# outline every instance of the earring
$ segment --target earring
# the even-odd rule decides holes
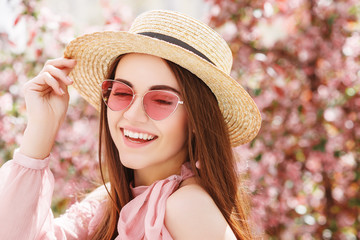
[[[198,161],[196,161],[195,166],[196,164],[196,168],[200,169],[200,162]]]

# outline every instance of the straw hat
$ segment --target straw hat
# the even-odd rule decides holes
[[[195,19],[176,12],[160,10],[156,10],[143,13],[135,19],[128,32],[120,31],[115,32],[111,31],[98,32],[81,36],[70,42],[63,55],[67,58],[77,59],[77,64],[70,74],[74,82],[74,86],[83,98],[97,109],[100,109],[100,84],[106,76],[109,65],[119,55],[127,53],[142,53],[157,56],[171,61],[187,69],[204,81],[217,98],[221,110],[227,124],[232,144],[234,146],[249,142],[257,135],[261,124],[261,117],[258,109],[253,100],[240,84],[230,77],[230,72],[232,65],[232,54],[227,44],[218,33],[203,23]]]

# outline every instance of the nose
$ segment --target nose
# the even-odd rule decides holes
[[[128,108],[124,111],[123,116],[123,117],[129,121],[134,122],[146,122],[148,119],[148,117],[145,112],[143,108],[142,98],[139,96],[135,95],[135,97],[133,101]]]

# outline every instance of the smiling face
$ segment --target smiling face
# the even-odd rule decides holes
[[[153,182],[167,177],[173,174],[178,174],[181,166],[187,156],[186,139],[187,141],[187,115],[184,106],[180,104],[172,114],[163,120],[152,120],[145,112],[142,105],[142,98],[145,93],[150,90],[165,90],[179,95],[180,90],[175,76],[167,64],[163,59],[150,55],[130,53],[122,57],[116,69],[115,75],[115,79],[120,81],[132,88],[136,95],[133,101],[129,107],[120,111],[113,111],[108,108],[107,113],[109,127],[112,138],[119,152],[121,163],[126,167],[134,169],[135,185],[149,185]]]

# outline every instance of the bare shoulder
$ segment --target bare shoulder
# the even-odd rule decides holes
[[[190,182],[181,187],[168,198],[166,206],[165,221],[165,225],[174,239],[184,239],[188,240],[195,239],[223,239],[225,240],[236,239],[231,229],[220,211],[211,197],[201,186],[194,182]]]
[[[102,201],[103,200],[108,196],[108,194],[104,185],[101,185],[87,195],[83,201],[92,200]],[[106,186],[110,191],[110,183],[107,183]]]

